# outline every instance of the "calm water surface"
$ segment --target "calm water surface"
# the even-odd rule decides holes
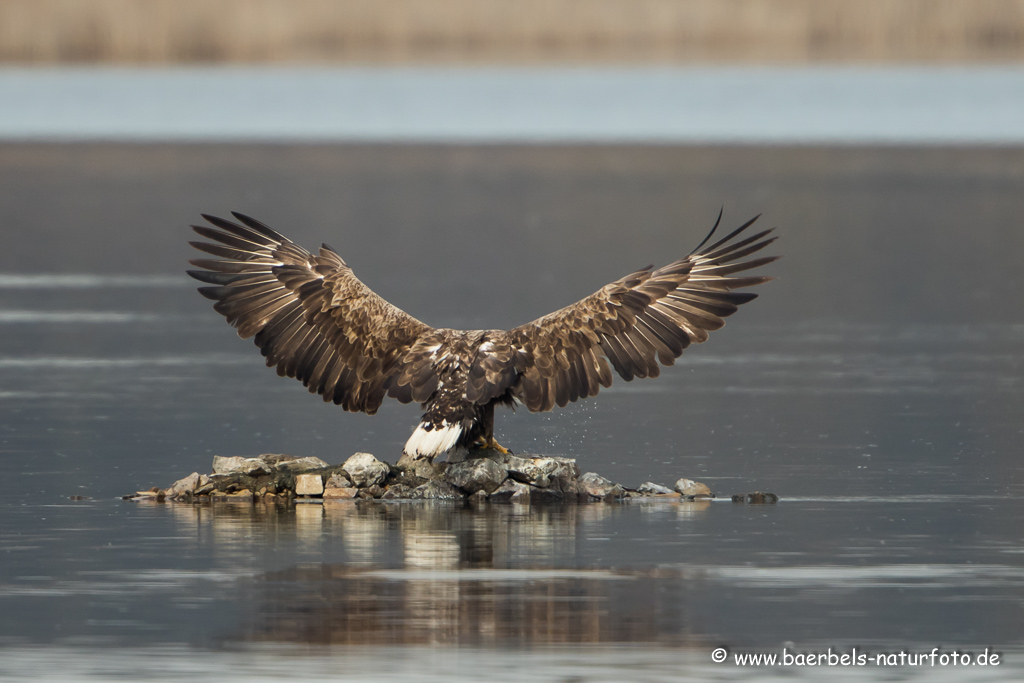
[[[872,653],[995,649],[1004,657],[1000,668],[903,667],[884,671],[891,679],[1016,680],[1024,668],[1024,464],[1024,291],[1024,151],[768,148],[0,145],[0,223],[13,239],[0,258],[0,444],[7,470],[0,512],[0,680],[359,678],[479,679],[606,680],[741,679],[755,672],[710,660],[715,646],[734,653],[860,649]],[[264,368],[255,347],[237,339],[180,272],[197,211],[253,213],[310,247],[327,240],[381,294],[435,326],[509,327],[563,306],[636,267],[677,257],[698,242],[723,201],[731,225],[762,209],[781,232],[774,281],[705,346],[693,348],[657,381],[619,382],[595,400],[549,415],[500,415],[498,438],[517,451],[564,455],[627,485],[689,477],[708,483],[723,500],[541,507],[399,503],[186,506],[129,503],[117,496],[209,469],[211,456],[285,451],[338,463],[360,449],[394,462],[418,414],[415,408],[387,404],[376,417],[345,414]],[[760,489],[780,494],[777,506],[733,505],[728,495]],[[758,669],[759,677],[818,678],[817,668]],[[827,672],[853,679],[876,679],[876,669],[848,667]]]

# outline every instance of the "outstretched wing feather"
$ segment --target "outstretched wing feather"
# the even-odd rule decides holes
[[[739,306],[755,298],[757,294],[732,291],[760,284],[772,279],[764,276],[733,276],[771,263],[778,257],[763,257],[741,260],[774,242],[770,229],[743,236],[756,217],[707,247],[715,228],[689,256],[655,270],[648,268],[634,272],[576,303],[492,339],[495,348],[503,344],[513,349],[521,367],[514,369],[509,361],[504,361],[500,385],[511,387],[513,394],[533,412],[549,410],[554,406],[598,394],[600,388],[610,386],[612,378],[610,367],[624,380],[658,376],[661,365],[671,365],[691,344],[706,341],[709,332],[720,328]],[[483,367],[494,360],[481,351],[476,362]],[[474,395],[490,396],[493,390],[476,390]]]
[[[325,245],[315,256],[257,220],[235,212],[238,223],[213,216],[202,215],[213,227],[193,226],[194,231],[211,242],[190,242],[198,250],[220,258],[189,261],[200,270],[187,271],[190,276],[209,285],[198,290],[217,304],[213,305],[244,338],[253,337],[270,367],[275,367],[279,375],[295,377],[312,391],[354,412],[374,413],[388,393],[402,401],[426,400],[424,388],[436,387],[436,376],[430,382],[432,367],[412,351],[418,339],[434,330],[381,298],[358,280],[338,254]],[[389,392],[396,380],[410,366],[418,383]]]

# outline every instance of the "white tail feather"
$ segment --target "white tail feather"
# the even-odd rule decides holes
[[[404,448],[405,453],[414,457],[427,457],[432,458],[452,448],[457,442],[462,433],[462,425],[443,422],[441,427],[427,430],[427,423],[420,423],[407,442]]]

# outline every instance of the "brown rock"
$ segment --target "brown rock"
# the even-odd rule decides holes
[[[211,495],[211,500],[219,502],[252,502],[254,497],[252,491],[246,490],[232,493],[217,492]]]
[[[358,497],[364,499],[374,499],[381,498],[385,490],[380,486],[375,484],[373,485],[359,490]]]
[[[759,491],[748,494],[747,499],[750,504],[774,504],[778,502],[778,496],[773,493],[764,493]]]
[[[200,475],[196,472],[193,473],[184,478],[177,481],[167,490],[167,496],[173,499],[180,497],[191,497],[200,485]]]
[[[323,499],[355,499],[360,490],[354,487],[342,488],[326,488],[323,493]]]
[[[681,478],[675,482],[674,489],[685,497],[691,497],[699,495],[710,496],[712,491],[704,484],[685,478]]]
[[[298,474],[296,477],[295,491],[297,495],[319,496],[324,493],[324,486],[322,477],[317,474]]]

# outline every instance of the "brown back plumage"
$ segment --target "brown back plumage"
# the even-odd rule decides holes
[[[360,282],[338,254],[324,244],[315,256],[258,221],[234,212],[239,223],[203,215],[214,228],[193,225],[194,231],[214,242],[191,242],[195,248],[220,258],[189,261],[202,270],[188,271],[191,276],[210,285],[199,290],[244,338],[252,337],[278,375],[298,378],[311,390],[351,411],[375,412],[386,394],[402,402],[426,403],[435,395],[442,379],[456,375],[440,366],[456,358],[462,363],[465,400],[478,406],[515,397],[535,413],[597,394],[612,383],[611,367],[624,379],[659,376],[660,365],[671,365],[691,343],[705,341],[741,305],[757,295],[732,291],[769,281],[763,276],[735,276],[775,260],[776,256],[741,260],[773,242],[768,230],[737,240],[756,218],[720,240],[704,248],[714,231],[688,256],[659,269],[645,268],[610,284],[581,301],[509,331],[482,331],[471,338],[481,340],[474,351],[465,344],[466,333],[432,328],[385,301]]]

